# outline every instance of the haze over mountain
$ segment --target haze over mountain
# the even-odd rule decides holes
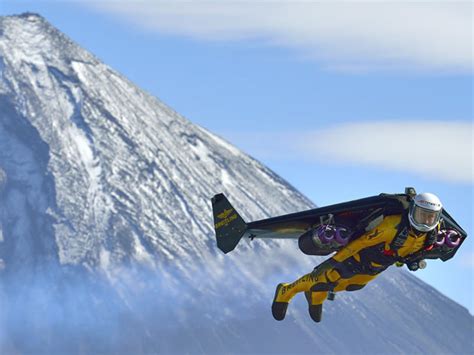
[[[215,245],[210,199],[214,194],[224,192],[246,221],[312,208],[314,204],[272,171],[217,136],[194,124],[139,88],[69,39],[38,15],[0,16],[0,283],[0,351],[7,353],[101,352],[128,353],[258,353],[265,352],[304,353],[317,351],[325,353],[468,353],[473,351],[473,317],[463,308],[404,270],[390,269],[362,291],[338,295],[334,303],[326,302],[323,322],[317,325],[310,320],[302,297],[295,300],[284,323],[274,321],[269,310],[277,282],[292,280],[310,270],[322,259],[305,256],[298,250],[296,241],[243,241],[234,252],[224,256]]]

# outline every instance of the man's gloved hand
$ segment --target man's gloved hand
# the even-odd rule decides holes
[[[427,264],[425,260],[418,260],[420,261],[416,261],[408,263],[407,262],[407,267],[412,271],[417,271],[417,270],[426,268]]]

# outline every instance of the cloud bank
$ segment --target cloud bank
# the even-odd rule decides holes
[[[319,156],[329,156],[338,161],[370,165],[394,170],[411,172],[431,178],[457,182],[473,182],[473,125],[469,123],[428,121],[412,121],[410,122],[373,122],[349,124],[308,135],[309,139],[299,147],[303,151],[313,152]]]
[[[469,122],[453,122],[412,120],[410,121],[393,121],[348,123],[317,131],[254,134],[248,133],[226,136],[249,153],[263,159],[293,160],[298,159],[311,162],[320,162],[330,164],[368,166],[388,170],[412,173],[434,180],[441,180],[456,183],[474,183],[473,165],[473,148],[474,126]]]
[[[381,0],[368,2],[356,1],[254,1],[230,0],[212,1],[194,0],[190,1],[130,0],[109,0],[98,2],[82,0],[89,7],[115,15],[140,28],[161,33],[186,36],[202,40],[224,41],[235,40],[261,40],[268,44],[292,48],[324,64],[327,68],[356,71],[377,69],[408,68],[455,72],[473,72],[472,54],[472,4],[468,2],[445,1],[391,2]]]

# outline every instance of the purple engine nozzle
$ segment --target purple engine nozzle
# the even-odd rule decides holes
[[[445,241],[445,231],[439,231],[437,234],[435,243],[437,246],[441,246],[444,245]]]
[[[460,243],[461,239],[458,232],[454,230],[442,230],[438,232],[437,237],[435,243],[438,246],[446,245],[449,248],[453,248],[457,247]]]
[[[449,248],[453,248],[457,247],[460,243],[461,239],[458,232],[454,230],[447,230],[446,233],[445,239],[445,243]]]
[[[316,232],[319,238],[323,244],[326,244],[330,242],[334,239],[334,228],[330,225],[321,225],[317,230]]]
[[[339,244],[344,245],[345,245],[349,242],[350,236],[346,228],[339,227],[337,228],[336,229],[335,239]],[[342,234],[344,233],[345,235]]]
[[[321,225],[316,229],[316,233],[318,237],[323,244],[326,244],[334,241],[341,245],[347,244],[349,240],[349,236],[344,234],[348,231],[342,227],[338,227],[331,225]]]

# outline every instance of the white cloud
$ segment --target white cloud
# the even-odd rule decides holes
[[[396,121],[392,122],[372,122],[347,124],[320,132],[309,134],[307,140],[299,147],[304,151],[313,152],[319,156],[328,156],[335,160],[360,164],[365,164],[384,168],[411,172],[433,178],[459,182],[473,182],[473,127],[472,123],[430,121],[413,121],[403,122]]]
[[[225,135],[231,140],[251,154],[261,159],[293,160],[298,159],[328,163],[368,166],[417,174],[435,180],[442,180],[457,183],[474,183],[473,166],[473,147],[474,127],[472,123],[466,122],[421,121],[393,121],[348,123],[318,131],[253,134],[246,133]]]
[[[271,44],[295,48],[324,63],[327,67],[345,70],[368,70],[376,68],[409,68],[471,72],[473,68],[472,45],[472,2],[447,1],[367,1],[241,1],[230,0],[212,1],[195,0],[191,1],[129,0],[112,0],[97,2],[82,0],[88,6],[117,15],[142,28],[152,31],[193,37],[198,39],[217,40],[261,39]]]

